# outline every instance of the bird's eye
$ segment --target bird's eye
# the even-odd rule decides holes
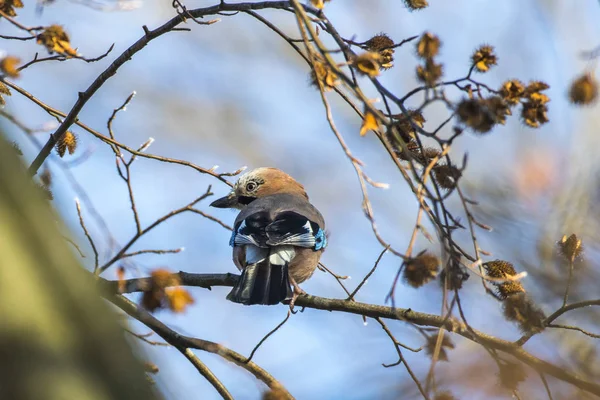
[[[255,190],[256,190],[257,186],[258,185],[254,182],[248,182],[246,185],[246,191],[251,192]]]

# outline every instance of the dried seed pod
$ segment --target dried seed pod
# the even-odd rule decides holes
[[[433,177],[440,187],[445,189],[450,190],[454,189],[458,181],[462,174],[458,168],[453,165],[449,164],[442,164],[434,167],[432,171],[433,173]]]
[[[497,57],[494,53],[494,47],[489,45],[482,45],[473,53],[471,57],[472,63],[477,71],[482,72],[486,72],[493,66],[497,64]]]
[[[0,4],[0,10],[8,16],[10,17],[14,17],[17,15],[15,9],[16,8],[23,8],[23,4],[21,0],[3,0]]]
[[[15,78],[19,77],[19,73],[18,66],[21,62],[20,58],[13,56],[6,56],[0,60],[0,70],[7,76],[11,78]]]
[[[37,43],[43,45],[47,49],[50,54],[57,53],[71,57],[72,56],[77,56],[77,51],[71,47],[69,37],[61,25],[50,25],[37,36]]]
[[[468,280],[469,276],[468,272],[463,269],[457,262],[452,262],[452,263],[442,270],[442,271],[439,275],[440,283],[443,288],[444,284],[448,290],[452,291],[461,289],[464,282]]]
[[[380,56],[379,60],[379,64],[381,69],[388,69],[392,67],[394,59],[393,56],[395,50],[391,48],[394,44],[393,40],[388,36],[384,33],[380,33],[370,39],[361,46],[368,51],[376,53]]]
[[[548,116],[547,115],[548,109],[545,103],[543,102],[533,100],[529,100],[522,103],[521,120],[528,126],[533,128],[537,128],[546,123],[549,122]]]
[[[333,88],[340,82],[336,74],[323,62],[319,60],[313,60],[313,69],[310,74],[310,80],[312,85],[319,88],[319,82],[321,82],[323,86],[325,91],[331,90]]]
[[[439,37],[429,32],[425,32],[418,41],[416,45],[416,51],[418,56],[424,59],[431,59],[437,55],[441,46],[441,42]]]
[[[61,159],[67,151],[72,155],[75,151],[78,143],[78,139],[76,135],[69,131],[67,131],[63,136],[56,144],[56,149]]]
[[[436,82],[439,81],[443,74],[443,65],[437,63],[432,59],[426,59],[424,65],[418,65],[416,72],[418,80],[430,87],[435,86]]]
[[[370,77],[375,77],[379,75],[381,66],[381,56],[379,53],[371,52],[366,52],[359,55],[353,60],[353,64],[356,69],[361,73]]]
[[[437,276],[440,264],[440,260],[434,255],[428,252],[424,252],[416,257],[407,261],[403,273],[403,278],[407,283],[416,288],[420,287],[432,280]]]
[[[426,8],[430,4],[428,4],[427,0],[404,0],[404,2],[406,6],[410,11],[414,11],[419,10]]]
[[[394,41],[385,33],[381,33],[374,36],[364,43],[364,48],[372,52],[379,52],[388,48],[394,45]]]
[[[532,300],[528,297],[526,293],[518,293],[508,297],[503,301],[504,315],[507,320],[516,322],[524,333],[538,333],[545,329],[545,315],[541,309],[534,304]]]
[[[520,81],[516,79],[505,81],[499,91],[501,97],[510,105],[517,105],[525,93],[525,88],[524,84]]]
[[[485,106],[482,100],[478,99],[464,99],[459,104],[457,108],[457,115],[460,121],[476,132],[483,133],[489,132],[494,126],[496,122],[494,116]]]
[[[569,92],[569,99],[573,104],[582,105],[589,105],[594,103],[598,99],[599,84],[595,77],[591,73],[586,73],[575,79],[571,84]]]
[[[577,234],[573,234],[568,237],[565,235],[563,236],[558,244],[560,253],[569,261],[572,262],[576,259],[582,255],[583,249],[582,241],[575,235]]]
[[[447,332],[443,335],[438,357],[438,361],[448,361],[448,357],[446,349],[454,349],[455,346],[451,339],[449,334]],[[438,339],[439,333],[432,336],[428,336],[425,346],[425,350],[430,357],[432,357],[435,351],[436,344]]]

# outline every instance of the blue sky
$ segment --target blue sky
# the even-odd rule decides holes
[[[99,90],[80,115],[82,121],[103,132],[111,111],[135,89],[137,96],[115,123],[116,138],[134,147],[153,137],[150,153],[185,159],[205,167],[220,166],[219,171],[232,171],[240,167],[276,166],[288,172],[304,184],[314,204],[324,213],[331,236],[322,262],[340,274],[353,276],[347,285],[352,289],[369,270],[381,250],[360,208],[361,197],[354,171],[329,129],[318,93],[308,85],[308,67],[287,45],[258,22],[245,15],[237,15],[210,26],[188,25],[193,31],[167,33],[139,53]],[[410,14],[399,1],[334,0],[327,5],[327,14],[343,36],[365,40],[382,30],[397,41],[429,30],[443,39],[441,57],[447,79],[465,76],[471,52],[482,42],[496,46],[500,65],[480,79],[495,87],[508,78],[540,79],[550,83],[550,124],[538,130],[525,129],[516,118],[484,138],[466,135],[453,150],[457,160],[469,151],[471,167],[464,178],[476,184],[494,179],[501,183],[511,175],[510,161],[520,158],[522,148],[574,151],[575,144],[589,139],[594,110],[575,110],[565,101],[569,80],[588,66],[578,55],[598,45],[600,36],[600,7],[595,0],[559,1],[534,1],[430,0],[431,8]],[[403,366],[385,369],[380,364],[396,362],[395,348],[374,320],[364,327],[361,317],[311,310],[296,315],[256,353],[255,361],[273,374],[299,399],[312,398],[334,399],[398,398],[398,389],[408,377]],[[115,50],[105,59],[92,65],[77,61],[37,64],[26,70],[17,83],[52,106],[67,112],[78,96],[113,59],[142,35],[142,25],[154,28],[174,15],[168,1],[144,0],[140,8],[125,12],[102,12],[68,1],[60,0],[37,17],[29,4],[18,16],[26,25],[64,24],[74,46],[87,57],[97,56],[115,42]],[[249,354],[258,341],[285,317],[286,307],[244,307],[225,301],[226,288],[216,288],[211,291],[192,288],[197,303],[184,314],[157,313],[160,319],[182,333],[222,343],[243,354]],[[418,206],[373,136],[359,137],[360,120],[331,94],[336,122],[354,154],[366,163],[365,171],[375,180],[390,183],[390,190],[370,190],[376,217],[382,235],[400,250],[406,247]],[[186,247],[180,254],[136,258],[140,276],[157,267],[203,273],[235,271],[228,244],[229,232],[197,215],[181,215],[160,227],[139,242],[135,249]],[[132,168],[133,184],[143,225],[202,194],[210,183],[216,195],[226,194],[226,185],[183,167],[139,159]],[[120,243],[124,243],[135,233],[125,186],[116,174],[111,150],[77,128],[81,148],[94,150],[88,161],[71,169]],[[217,394],[175,349],[143,348],[161,370],[157,380],[168,399],[218,398]],[[519,332],[501,319],[499,305],[485,297],[473,278],[463,292],[471,324],[513,340]],[[265,388],[249,374],[212,354],[198,354],[237,398],[254,400]],[[411,45],[396,50],[396,66],[381,77],[382,82],[400,95],[416,85],[414,70],[417,62]],[[359,301],[382,304],[400,260],[386,254],[378,270],[357,296]],[[417,291],[403,285],[397,289],[397,305],[437,314],[442,293],[434,283]],[[55,205],[85,248],[76,219],[74,193],[58,171],[54,183]],[[6,109],[34,128],[50,120],[49,116],[16,94],[7,99]],[[302,287],[311,294],[340,298],[344,294],[331,277],[319,272]],[[392,320],[390,327],[401,341],[416,348],[422,344],[420,336],[404,324]],[[34,43],[3,42],[4,50],[27,60],[40,48]],[[262,14],[296,37],[295,21],[286,13],[269,11]],[[426,375],[429,360],[422,354],[404,353],[420,378]],[[457,349],[450,354],[451,360],[479,356],[468,343],[457,339]],[[8,125],[8,133],[23,146],[27,159],[35,156],[35,149]],[[506,251],[498,242],[497,230],[482,239],[489,251]],[[209,200],[198,207],[232,223],[235,212],[208,209]],[[443,109],[436,109],[426,115],[430,125],[444,119]],[[535,244],[536,227],[523,223],[522,232]],[[107,245],[86,211],[91,230],[101,246]],[[184,3],[190,8],[212,5],[215,1],[193,0]],[[440,366],[440,373],[451,372],[451,364]],[[427,242],[420,237],[416,248],[427,248]],[[10,31],[4,22],[2,33]]]

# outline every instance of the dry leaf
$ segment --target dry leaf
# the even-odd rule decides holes
[[[316,8],[320,10],[324,8],[324,3],[329,1],[331,0],[310,0],[311,4]]]
[[[5,56],[0,62],[0,69],[3,73],[9,77],[14,78],[19,77],[19,72],[17,67],[21,61],[18,57],[12,56]]]
[[[184,312],[188,305],[194,304],[194,300],[190,293],[184,288],[180,287],[176,287],[168,290],[166,292],[168,304],[169,307],[173,312],[178,313]]]
[[[118,290],[120,294],[125,292],[125,268],[122,266],[120,266],[117,271],[118,286]]]
[[[367,111],[364,118],[363,123],[360,130],[360,136],[364,136],[370,130],[376,130],[380,127],[379,126],[377,119],[374,114],[369,111]]]

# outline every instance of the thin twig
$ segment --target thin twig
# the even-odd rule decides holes
[[[378,257],[374,265],[367,275],[366,275],[353,292],[349,295],[347,299],[348,301],[353,300],[355,296],[362,287],[367,281],[370,276],[374,273],[380,262],[384,254],[388,251],[389,247],[389,245],[385,248],[384,248]]]
[[[77,213],[79,218],[80,224],[89,243],[92,248],[94,255],[94,272],[95,274],[99,267],[99,257],[97,249],[94,241],[88,231],[86,227],[82,216],[80,203],[78,198],[75,199]]]
[[[111,295],[106,298],[129,315],[142,323],[162,337],[165,341],[180,350],[189,348],[194,349],[198,349],[218,355],[248,371],[270,388],[279,390],[290,399],[294,399],[291,395],[280,382],[254,362],[245,363],[246,357],[220,344],[197,338],[188,337],[180,334],[172,330],[146,311],[137,306],[122,295]]]
[[[600,334],[595,334],[587,331],[581,328],[574,326],[558,324],[549,324],[545,326],[551,328],[557,328],[578,331],[588,336],[593,338],[600,339]]]
[[[278,330],[287,322],[291,315],[291,311],[289,310],[288,309],[287,315],[283,320],[282,322],[278,324],[275,328],[266,334],[258,343],[253,349],[250,354],[250,355],[245,362],[247,363],[251,361],[259,347],[273,334]]]
[[[414,373],[406,361],[399,346],[406,347],[402,345],[397,341],[392,333],[384,322],[379,318],[375,318],[379,322],[383,329],[390,338],[395,346],[399,359],[397,363],[391,364],[381,364],[385,367],[389,367],[397,365],[401,363],[404,365],[411,378],[417,387],[419,391],[425,400],[429,400],[429,397],[425,391],[423,387]]]
[[[124,328],[125,332],[126,332],[140,340],[150,345],[155,346],[164,346],[168,347],[171,346],[167,343],[163,342],[152,341],[147,338],[155,333],[152,331],[146,334],[139,334],[130,330],[126,328]]]
[[[569,261],[569,274],[565,291],[563,299],[562,308],[563,308],[567,305],[569,293],[571,286],[573,276],[574,264],[574,260],[572,257]]]

